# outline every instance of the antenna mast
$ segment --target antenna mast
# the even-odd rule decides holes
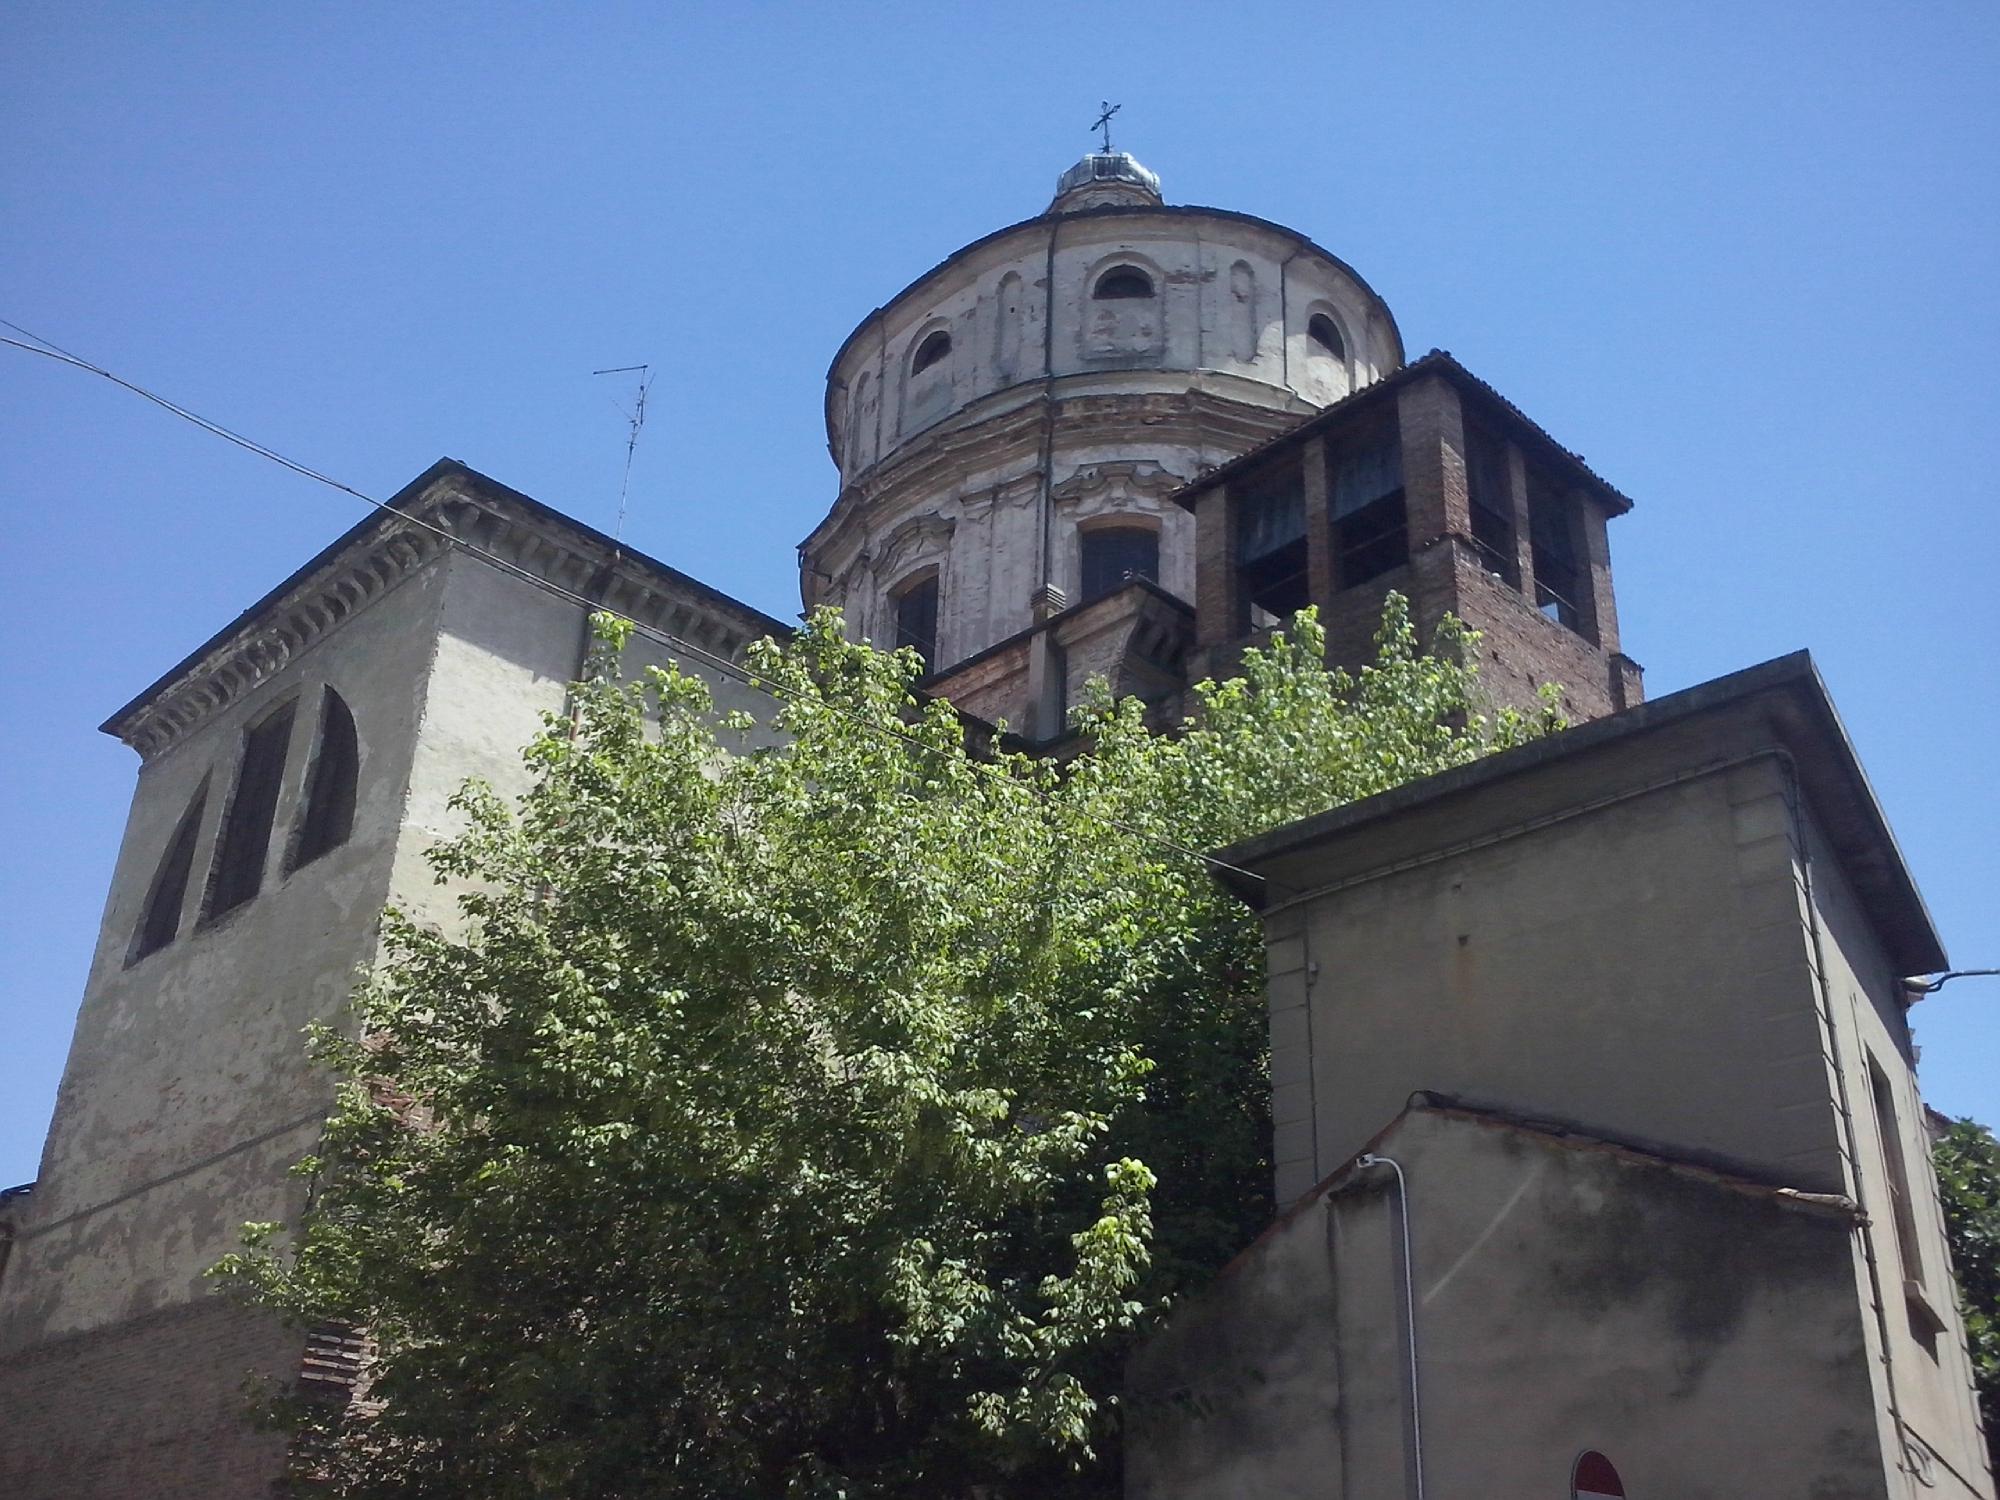
[[[626,517],[630,475],[634,452],[644,422],[647,398],[652,379],[649,364],[593,370],[593,377],[619,373],[636,373],[639,377],[634,402],[630,409],[615,406],[627,420],[629,427],[614,539],[622,541],[622,532]]]

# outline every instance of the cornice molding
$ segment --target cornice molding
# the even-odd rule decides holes
[[[453,542],[464,542],[536,579],[585,597],[704,651],[734,661],[774,623],[747,606],[733,607],[695,592],[685,580],[542,507],[522,504],[467,469],[437,479],[389,513],[365,522],[201,652],[184,663],[102,726],[150,761],[289,666],[294,660],[447,553],[492,566]]]
[[[866,537],[895,522],[909,509],[946,503],[968,490],[983,490],[1007,483],[1009,467],[1024,472],[1039,464],[1044,408],[1040,403],[1009,407],[973,423],[951,425],[914,441],[842,491],[827,515],[800,546],[818,568],[857,531]],[[1057,395],[1054,416],[1054,455],[1081,447],[1177,448],[1208,456],[1207,467],[1226,463],[1299,425],[1318,409],[1308,407],[1284,408],[1251,402],[1198,387],[1168,390]]]

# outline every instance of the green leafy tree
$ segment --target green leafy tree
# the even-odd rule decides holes
[[[669,669],[619,682],[613,625],[596,671],[526,751],[532,786],[516,803],[471,784],[456,799],[467,829],[432,856],[463,916],[448,932],[387,913],[384,961],[354,997],[355,1024],[312,1042],[341,1085],[301,1224],[256,1227],[223,1276],[299,1321],[365,1327],[373,1349],[363,1401],[292,1408],[301,1470],[338,1495],[360,1497],[957,1496],[983,1484],[1053,1496],[1115,1490],[1118,1370],[1130,1343],[1174,1296],[1202,1282],[1270,1220],[1261,938],[1252,915],[1220,889],[1197,852],[1460,763],[1538,726],[1476,714],[1467,633],[1449,621],[1422,655],[1402,600],[1391,599],[1371,669],[1330,674],[1311,614],[1200,696],[1199,716],[1177,736],[1148,733],[1137,702],[1094,701],[1080,716],[1091,748],[1062,767],[1024,756],[972,754],[949,706],[913,697],[919,659],[848,643],[831,615],[754,655],[781,748],[749,750],[747,716],[716,720],[702,682]]]
[[[1967,1118],[1952,1121],[1933,1151],[1960,1302],[1989,1451],[1996,1469],[2000,1469],[2000,1144],[1989,1129]]]

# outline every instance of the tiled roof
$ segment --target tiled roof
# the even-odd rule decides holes
[[[1428,375],[1441,375],[1491,405],[1535,446],[1582,477],[1614,513],[1622,514],[1632,509],[1633,501],[1591,469],[1579,454],[1567,448],[1489,383],[1472,374],[1449,351],[1437,349],[1347,396],[1266,443],[1197,477],[1171,497],[1190,510],[1201,494],[1261,462],[1286,446],[1299,443],[1407,384]]]

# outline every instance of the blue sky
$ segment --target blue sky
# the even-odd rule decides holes
[[[798,608],[792,549],[834,495],[818,410],[827,360],[856,321],[956,246],[1044,207],[1057,173],[1084,151],[1099,98],[1123,101],[1117,138],[1162,175],[1169,199],[1241,209],[1296,226],[1350,261],[1395,308],[1411,352],[1448,347],[1639,502],[1612,532],[1625,641],[1657,695],[1804,645],[1816,654],[1958,964],[1998,965],[1994,530],[2000,451],[1992,369],[2000,337],[2000,12],[1990,5],[1255,4],[1073,6],[10,5],[0,15],[0,314],[380,497],[447,454],[600,526],[615,515],[624,426],[594,368],[648,361],[662,370],[633,474],[630,538],[651,552],[780,616]],[[94,378],[0,348],[0,625],[18,728],[2,747],[0,1185],[33,1177],[137,762],[93,726],[357,517],[358,503],[234,450]],[[1917,1011],[1927,1093],[1943,1109],[2000,1121],[2000,982],[1965,980]]]

